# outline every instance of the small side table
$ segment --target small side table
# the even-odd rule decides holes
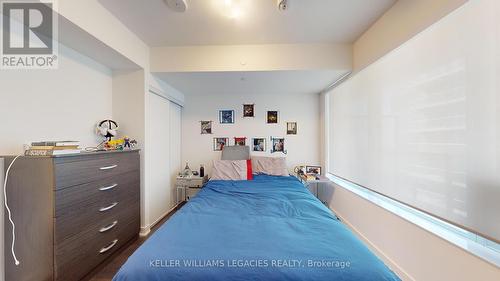
[[[182,201],[187,201],[195,196],[201,189],[208,180],[208,174],[203,177],[196,176],[184,177],[179,176],[176,178],[177,198],[177,203],[184,202]]]
[[[322,201],[319,195],[319,187],[320,185],[329,183],[330,181],[327,177],[320,175],[316,178],[318,179],[307,179],[307,178],[303,176],[297,175],[297,177],[309,190],[309,186],[310,188],[312,184],[315,187],[314,192],[315,190],[314,194],[322,203],[326,204],[326,202]]]

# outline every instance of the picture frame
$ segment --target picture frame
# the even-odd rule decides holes
[[[279,111],[267,111],[267,119],[266,117],[267,124],[278,124],[279,120]]]
[[[266,150],[266,138],[252,138],[252,151],[257,152],[265,152]]]
[[[222,151],[223,147],[229,144],[229,138],[225,137],[215,137],[217,138],[213,138],[213,150],[216,151]]]
[[[246,118],[255,117],[255,115],[254,104],[243,104],[243,117]]]
[[[219,110],[219,123],[222,124],[234,124],[234,110]]]
[[[200,121],[200,128],[201,132],[199,132],[203,135],[204,134],[212,134],[212,125],[213,121]]]
[[[305,172],[306,174],[321,175],[322,167],[320,166],[306,166],[305,168]]]
[[[297,135],[297,122],[288,122],[286,123],[287,125],[287,135]]]
[[[285,138],[279,137],[271,137],[271,153],[272,153],[280,152],[286,154],[287,152],[285,148]]]
[[[234,145],[237,146],[245,146],[246,144],[246,137],[234,137]]]

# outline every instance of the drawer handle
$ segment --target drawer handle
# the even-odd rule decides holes
[[[116,168],[118,165],[114,164],[116,165],[112,165],[98,168],[101,170],[108,170]]]
[[[100,254],[104,254],[105,253],[116,245],[118,241],[118,239],[116,239],[112,241],[111,244],[105,247],[101,248],[99,252]]]
[[[117,225],[118,221],[116,219],[114,222],[107,226],[103,227],[98,231],[101,233],[103,233],[113,228]]]
[[[109,210],[115,207],[118,203],[119,202],[115,202],[110,205],[106,207],[102,207],[98,210],[101,212],[104,212]]]
[[[114,184],[113,184],[109,186],[104,186],[99,188],[100,191],[104,191],[112,189],[116,187],[117,186],[119,185],[116,183]]]

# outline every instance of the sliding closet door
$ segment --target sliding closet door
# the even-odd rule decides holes
[[[177,195],[175,185],[176,177],[182,166],[181,165],[181,107],[173,102],[170,102],[170,166],[170,179],[171,185],[170,202],[170,206],[174,206],[176,203],[176,197]],[[190,168],[196,168],[195,166]]]
[[[155,94],[149,93],[147,113],[148,114],[147,139],[148,144],[146,148],[146,160],[147,164],[146,171],[146,196],[147,200],[146,205],[146,210],[147,224],[150,225],[154,223],[170,210],[172,201],[170,163],[170,101],[165,98]]]

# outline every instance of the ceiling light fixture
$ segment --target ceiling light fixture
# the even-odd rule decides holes
[[[164,0],[164,1],[168,7],[172,10],[176,12],[184,12],[186,11],[188,7],[186,1],[187,0]]]
[[[231,19],[238,19],[243,17],[244,15],[244,8],[243,6],[249,3],[245,3],[248,1],[240,0],[222,0],[221,2],[223,3],[222,7],[218,8],[224,13],[224,15]]]

